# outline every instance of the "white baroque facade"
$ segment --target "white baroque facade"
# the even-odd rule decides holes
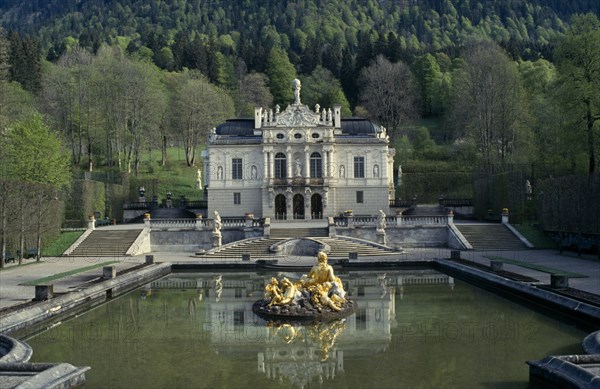
[[[341,118],[341,106],[337,105],[329,109],[323,109],[316,105],[314,111],[300,102],[298,82],[294,80],[296,101],[281,112],[278,105],[273,109],[256,108],[254,119],[231,119],[212,130],[206,150],[203,154],[208,200],[208,216],[216,210],[224,217],[237,217],[250,213],[257,217],[269,217],[273,220],[319,219],[352,210],[355,215],[376,215],[380,209],[389,212],[389,200],[394,197],[393,176],[393,158],[396,150],[389,148],[389,139],[384,128],[362,118]]]

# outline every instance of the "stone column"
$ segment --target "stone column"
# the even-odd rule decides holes
[[[378,229],[380,228],[376,229],[377,243],[384,245],[386,245],[386,233],[384,229]]]
[[[308,148],[305,148],[305,154],[304,173],[304,178],[308,179],[309,177],[310,179],[310,156]]]
[[[502,224],[508,224],[509,222],[509,212],[508,208],[503,208],[501,216],[501,220]]]
[[[267,151],[263,151],[263,169],[264,171],[263,182],[266,183],[270,177],[268,152]]]
[[[328,159],[329,161],[328,151],[323,150],[323,160],[322,158],[323,164],[323,174],[324,178],[327,178],[329,176],[328,171]]]
[[[53,286],[53,284],[46,284],[42,285],[36,285],[35,288],[35,294],[34,301],[44,301],[50,299],[54,297]]]
[[[331,217],[327,217],[328,223],[329,237],[336,237],[336,225],[333,217],[329,216]]]
[[[113,264],[113,266],[104,266],[103,269],[103,274],[102,278],[106,280],[108,280],[116,278],[116,268]]]
[[[294,163],[294,162],[292,159],[292,154],[290,149],[289,148],[286,152],[287,177],[288,179],[292,179],[293,178],[293,174],[292,167]]]
[[[201,214],[197,214],[196,217],[195,230],[202,230],[204,225],[202,216]]]
[[[220,231],[214,231],[213,234],[213,248],[214,248],[217,250],[215,251],[219,251],[222,245],[222,239]]]
[[[269,238],[270,236],[270,217],[269,219],[268,217],[264,219],[263,228],[263,233],[264,237]]]
[[[96,220],[94,215],[93,214],[89,216],[88,223],[88,229],[95,230],[95,224]]]

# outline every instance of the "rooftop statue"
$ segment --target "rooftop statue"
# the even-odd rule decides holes
[[[301,87],[301,81],[297,79],[292,80],[292,85],[294,96],[294,100],[293,104],[288,105],[284,111],[280,112],[276,110],[277,119],[275,125],[278,127],[294,127],[319,126],[321,119],[321,115],[310,110],[308,106],[302,104],[300,95]]]
[[[301,84],[300,80],[298,79],[294,79],[292,82],[292,86],[294,90],[294,104],[299,105],[301,104],[300,96]]]
[[[280,280],[272,276],[270,283],[266,285],[264,299],[257,301],[253,306],[253,311],[260,316],[267,319],[302,321],[312,321],[329,320],[345,316],[355,311],[357,305],[348,298],[341,279],[334,274],[333,267],[327,263],[327,255],[321,250],[317,256],[317,263],[313,266],[308,275],[304,275],[298,280],[293,282],[285,277]]]

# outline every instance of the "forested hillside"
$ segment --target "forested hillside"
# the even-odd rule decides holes
[[[26,1],[0,0],[0,167],[21,165],[19,133],[35,139],[39,149],[27,153],[45,155],[49,138],[57,160],[63,161],[65,151],[75,174],[98,172],[122,174],[132,180],[144,174],[178,176],[184,168],[193,176],[201,163],[199,154],[212,127],[233,116],[253,116],[253,107],[285,106],[293,100],[291,79],[302,79],[302,102],[312,107],[342,104],[342,114],[367,117],[386,127],[397,152],[395,170],[401,163],[404,174],[396,195],[405,199],[416,194],[427,201],[436,201],[438,196],[475,197],[479,212],[509,207],[535,215],[535,205],[525,197],[524,183],[527,178],[538,189],[537,179],[577,174],[597,175],[600,146],[600,2],[596,0],[346,0],[276,0],[30,0]],[[7,221],[21,219],[21,238],[28,227],[41,232],[42,226],[26,227],[22,213],[30,209],[42,214],[40,198],[57,198],[69,176],[53,183],[31,170],[0,170],[0,240],[6,243]],[[571,199],[569,203],[587,204],[572,196],[546,195],[548,220],[563,220],[565,212],[551,199]],[[183,155],[184,163],[173,175],[168,159],[175,149]],[[581,212],[597,221],[580,230],[600,231],[600,217],[589,208]],[[600,193],[585,180],[589,193]],[[107,204],[106,215],[114,216]],[[32,193],[29,199],[19,193]]]
[[[303,102],[327,106],[341,102],[344,115],[365,115],[385,125],[399,149],[406,150],[399,158],[488,164],[542,161],[578,169],[587,154],[589,171],[595,171],[596,133],[595,99],[583,98],[585,126],[575,117],[561,116],[552,122],[555,133],[548,133],[548,119],[566,104],[555,91],[564,88],[576,93],[578,87],[566,88],[579,79],[571,68],[583,66],[576,57],[595,54],[594,42],[578,41],[577,35],[597,36],[600,2],[593,0],[562,1],[558,0],[359,0],[337,1],[311,0],[282,1],[222,0],[34,0],[23,2],[0,0],[0,22],[7,33],[0,36],[8,78],[35,96],[36,104],[70,144],[74,164],[79,165],[87,153],[89,169],[94,155],[100,154],[109,167],[135,162],[143,148],[165,146],[174,141],[185,146],[188,164],[193,165],[202,136],[211,126],[229,116],[251,115],[253,105],[284,105],[291,100],[290,79],[303,78]],[[156,108],[135,111],[139,118],[115,111],[125,109],[128,103]],[[395,106],[378,100],[378,89],[389,87]],[[571,140],[572,132],[555,129],[582,125],[583,135]],[[576,42],[584,51],[569,54],[566,42]],[[194,114],[198,122],[182,123],[181,112]],[[218,102],[217,109],[200,103],[209,97]],[[556,148],[585,140],[585,147]],[[577,70],[591,73],[589,86],[593,86],[594,69]],[[127,93],[138,89],[137,97]]]
[[[76,0],[34,0],[23,2],[1,0],[0,4],[1,24],[7,29],[34,36],[40,41],[42,52],[54,61],[76,42],[96,52],[102,42],[125,44],[130,53],[144,49],[160,68],[179,71],[182,67],[197,68],[208,74],[212,81],[218,81],[218,67],[233,69],[234,58],[242,58],[250,71],[264,72],[266,56],[274,46],[282,46],[300,73],[309,73],[320,64],[339,77],[344,59],[352,56],[360,69],[377,55],[385,53],[389,58],[408,61],[419,53],[443,51],[453,57],[470,37],[490,37],[507,49],[512,56],[527,59],[549,56],[556,38],[564,32],[565,23],[574,12],[600,11],[600,3],[593,0],[564,1],[556,0],[508,0],[480,1],[458,0],[359,0],[337,1],[305,0],[260,1],[244,0]]]

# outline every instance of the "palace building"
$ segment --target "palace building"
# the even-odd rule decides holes
[[[366,119],[353,117],[342,119],[340,104],[326,110],[317,104],[314,111],[300,102],[300,80],[293,80],[295,101],[282,111],[278,105],[273,109],[255,108],[254,119],[229,119],[212,130],[205,153],[203,153],[209,216],[216,210],[224,217],[234,217],[252,213],[256,218],[269,217],[274,220],[319,219],[352,210],[355,215],[376,215],[380,209],[389,212],[389,200],[394,198],[393,167],[394,149],[390,148],[386,129]]]

